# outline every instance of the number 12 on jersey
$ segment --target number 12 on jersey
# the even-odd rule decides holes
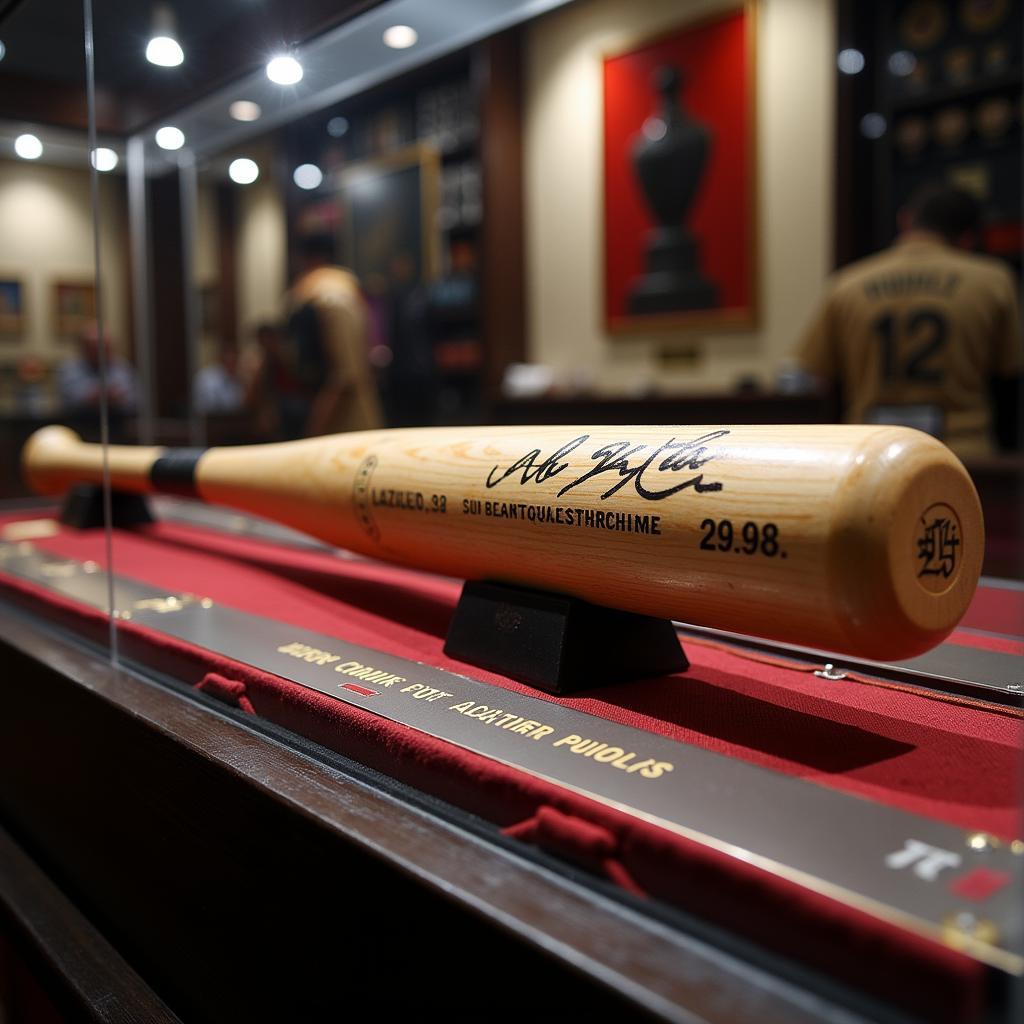
[[[922,307],[902,313],[887,312],[875,320],[872,326],[881,343],[882,355],[882,378],[887,381],[902,381],[920,383],[941,383],[945,372],[937,359],[949,340],[949,323],[943,311],[930,307]]]

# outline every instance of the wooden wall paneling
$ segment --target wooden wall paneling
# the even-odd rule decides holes
[[[187,413],[188,369],[185,347],[184,289],[182,255],[181,209],[177,173],[170,173],[151,180],[149,192],[149,216],[152,260],[153,360],[156,414],[158,418],[182,417]]]
[[[219,341],[223,344],[239,344],[237,253],[238,206],[236,187],[223,183],[217,186],[216,197],[218,260],[218,329]]]
[[[483,217],[480,252],[481,296],[481,335],[485,352],[484,396],[495,396],[507,364],[525,360],[525,276],[522,141],[523,120],[521,31],[517,27],[486,40],[476,51],[473,71],[480,97],[481,119],[481,160],[483,183]]]

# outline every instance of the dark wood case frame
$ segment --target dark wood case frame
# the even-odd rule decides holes
[[[494,828],[275,727],[256,724],[206,696],[129,668],[114,669],[102,653],[18,607],[0,602],[0,655],[6,668],[5,707],[0,719],[0,929],[36,963],[72,1020],[137,1020],[140,1005],[190,1021],[316,1019],[368,1001],[384,1009],[413,1009],[457,1019],[519,1015],[723,1022],[900,1021],[902,1016],[680,914],[629,898],[592,877],[502,837]],[[86,955],[98,940],[115,952],[97,976],[96,956]]]

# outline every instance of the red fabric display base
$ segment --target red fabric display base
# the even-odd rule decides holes
[[[323,552],[292,549],[176,524],[160,523],[114,534],[114,573],[158,585],[169,593],[191,592],[227,606],[478,678],[497,687],[519,691],[973,831],[982,830],[1010,840],[1021,835],[1019,778],[1022,740],[1021,713],[855,677],[832,682],[813,675],[813,666],[705,640],[685,640],[692,668],[684,674],[608,687],[583,696],[554,697],[444,657],[444,635],[461,587],[459,581]],[[511,836],[583,866],[635,894],[661,899],[933,1022],[979,1021],[986,995],[986,968],[951,948],[547,782],[297,685],[128,622],[120,627],[125,649],[161,650],[181,679],[244,711],[264,717],[494,823]],[[49,619],[104,637],[106,617],[35,586],[0,574],[0,585]],[[44,551],[105,566],[102,530],[66,531],[33,543]],[[968,617],[971,627],[996,631],[985,610],[1005,618],[1007,603],[1024,597],[1008,590],[1006,600],[983,595]],[[1024,655],[1024,641],[959,630],[952,641]]]

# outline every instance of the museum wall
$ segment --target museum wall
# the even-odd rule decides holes
[[[218,345],[218,337],[209,317],[204,314],[203,305],[209,295],[218,295],[220,285],[219,278],[218,249],[219,244],[216,187],[211,183],[200,182],[197,192],[197,210],[194,257],[195,281],[200,297],[200,362],[205,365],[215,359]]]
[[[256,182],[239,190],[237,219],[238,315],[239,337],[244,342],[250,340],[254,327],[263,320],[281,318],[287,282],[287,230],[284,200],[274,174],[275,151],[268,145],[251,147],[246,152],[260,165],[261,173]]]
[[[85,282],[93,279],[94,266],[92,216],[89,175],[86,170],[18,161],[0,160],[0,275],[21,279],[26,307],[25,331],[19,340],[0,343],[0,363],[9,364],[32,352],[50,361],[59,359],[70,350],[68,341],[57,337],[54,313],[54,285],[56,281]],[[129,336],[129,311],[127,267],[125,186],[123,178],[103,176],[100,181],[102,225],[101,232],[105,321],[119,348],[127,352]]]
[[[613,394],[732,388],[741,377],[769,381],[809,316],[831,267],[831,224],[834,133],[835,6],[827,0],[763,0],[759,7],[757,77],[760,325],[752,330],[686,336],[678,331],[611,335],[604,329],[602,310],[602,56],[634,47],[649,36],[737,5],[719,0],[647,0],[587,0],[535,21],[526,30],[524,155],[529,351],[531,360],[552,365],[569,375],[584,367],[600,390]]]

